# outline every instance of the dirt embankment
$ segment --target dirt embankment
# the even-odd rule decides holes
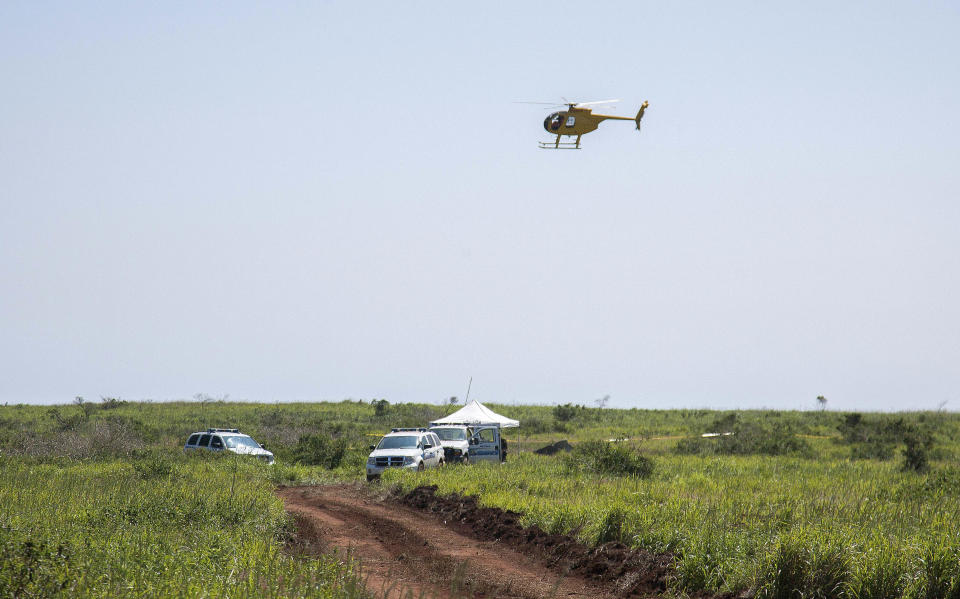
[[[535,527],[521,527],[518,513],[477,506],[476,497],[436,496],[436,487],[421,487],[409,493],[382,500],[370,496],[359,484],[279,489],[278,493],[297,520],[300,550],[346,553],[360,561],[368,589],[379,597],[513,597],[526,599],[569,598],[660,597],[673,571],[673,557],[631,549],[616,542],[590,548],[569,536],[548,534]]]

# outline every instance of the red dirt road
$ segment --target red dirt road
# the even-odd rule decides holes
[[[296,519],[301,544],[329,553],[335,551],[360,560],[362,574],[368,589],[378,597],[401,598],[411,597],[518,598],[526,599],[559,598],[611,598],[606,591],[579,577],[563,577],[536,559],[494,541],[481,541],[461,534],[437,516],[392,502],[380,501],[367,495],[359,484],[279,489],[278,494]]]

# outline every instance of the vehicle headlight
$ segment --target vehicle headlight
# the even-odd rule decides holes
[[[413,456],[405,456],[403,460],[403,466],[410,465],[414,463],[415,463],[415,457]]]
[[[375,465],[376,463],[376,458],[374,457],[368,457],[367,461],[367,465]]]

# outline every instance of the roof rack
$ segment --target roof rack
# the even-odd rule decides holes
[[[391,431],[392,433],[401,432],[425,432],[428,430],[422,426],[417,428],[392,428]]]
[[[211,433],[225,432],[229,433],[239,433],[239,429],[233,428],[208,428],[206,432]]]

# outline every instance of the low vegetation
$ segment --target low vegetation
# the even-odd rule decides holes
[[[637,477],[649,477],[653,471],[653,461],[649,458],[642,455],[631,446],[621,443],[614,443],[602,441],[587,441],[577,445],[570,453],[563,456],[563,460],[568,474],[576,475],[585,473],[590,474]]]
[[[136,457],[88,461],[0,458],[0,597],[105,596],[168,597],[172,596],[291,597],[367,597],[350,567],[330,557],[303,560],[284,550],[294,531],[278,499],[274,497],[265,464],[225,456],[210,460],[192,459],[175,454],[151,452]]]
[[[675,556],[675,591],[726,591],[763,598],[794,597],[907,598],[960,597],[960,416],[946,413],[857,414],[753,411],[748,412],[617,410],[571,405],[551,407],[493,405],[493,409],[523,423],[510,431],[510,459],[506,464],[448,468],[418,474],[389,471],[380,484],[408,487],[437,483],[440,491],[479,495],[481,503],[521,512],[526,524],[575,535],[587,543],[617,542]],[[0,596],[364,596],[353,570],[337,561],[298,553],[291,522],[272,492],[276,485],[362,478],[367,447],[392,426],[417,426],[457,409],[452,405],[392,404],[384,400],[305,404],[248,404],[205,399],[197,402],[150,404],[115,399],[55,406],[7,406],[0,408]],[[180,448],[189,433],[212,426],[236,426],[267,445],[278,456],[275,466],[229,456],[184,456]],[[532,450],[565,439],[574,447],[551,456],[533,455]]]
[[[301,464],[318,466],[322,466],[328,469],[334,469],[341,466],[348,451],[347,441],[343,438],[334,438],[325,434],[310,434],[301,436],[293,450],[291,456],[294,461]]]
[[[736,421],[730,429],[720,433],[706,433],[711,436],[695,436],[685,438],[679,441],[674,448],[675,453],[706,456],[711,455],[755,455],[811,457],[813,453],[808,442],[797,434],[789,424],[778,422],[771,423],[755,422],[740,423]]]

